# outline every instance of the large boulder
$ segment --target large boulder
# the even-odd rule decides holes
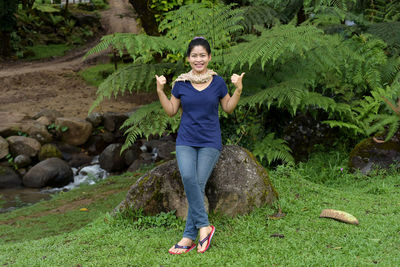
[[[61,131],[61,137],[62,141],[68,144],[78,146],[84,144],[88,139],[91,134],[92,130],[92,124],[88,121],[76,118],[57,118],[54,123],[62,129],[64,127],[69,127],[65,132]]]
[[[0,166],[0,188],[8,188],[17,187],[21,185],[22,183],[22,181],[18,174],[11,168],[10,167]]]
[[[259,164],[251,153],[245,149],[238,146],[224,146],[218,162],[207,184],[206,191],[206,196],[209,202],[209,211],[216,212],[232,216],[239,214],[245,214],[251,211],[256,207],[266,204],[271,204],[278,196],[269,179],[268,174],[264,168]],[[176,215],[180,217],[185,217],[188,209],[187,202],[184,190],[176,160],[172,160],[158,166],[138,179],[136,183],[132,186],[127,194],[126,199],[116,207],[115,212],[124,212],[130,209],[142,209],[145,214],[152,215],[162,212],[176,211]]]
[[[27,155],[30,157],[35,157],[38,153],[41,147],[41,144],[35,139],[29,137],[21,136],[11,136],[7,138],[8,144],[9,142],[10,151],[13,156],[23,155]]]
[[[209,180],[206,189],[206,194],[209,200],[211,210],[215,212],[221,213],[233,216],[237,214],[245,214],[253,210],[254,207],[259,207],[267,203],[271,204],[278,196],[278,195],[271,183],[267,172],[264,168],[249,151],[238,146],[225,146],[221,154],[218,162]]]
[[[365,139],[355,146],[355,148],[351,151],[349,159],[349,167],[352,169],[356,169],[360,170],[363,174],[367,174],[374,168],[388,168],[392,165],[397,165],[397,167],[400,167],[400,132],[398,132],[392,139],[386,142],[382,143],[375,142],[373,138],[369,138]]]
[[[66,185],[73,181],[73,171],[66,162],[58,158],[50,158],[40,162],[34,166],[24,175],[23,180],[23,184],[28,187],[41,188],[46,186],[55,187],[61,187]]]

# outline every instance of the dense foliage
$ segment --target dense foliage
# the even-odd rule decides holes
[[[225,143],[237,143],[247,147],[268,164],[277,159],[293,163],[289,148],[284,140],[284,130],[292,118],[305,114],[333,127],[341,127],[339,138],[356,139],[387,130],[387,139],[398,129],[399,117],[393,108],[400,92],[400,63],[398,50],[400,31],[392,32],[393,27],[399,24],[396,11],[400,6],[397,2],[372,1],[374,5],[359,1],[247,1],[241,6],[230,4],[195,3],[167,13],[158,28],[165,35],[160,37],[141,35],[119,34],[104,37],[100,44],[91,50],[88,55],[112,46],[122,53],[129,53],[135,61],[112,75],[99,87],[98,98],[93,107],[99,104],[103,98],[127,91],[142,90],[155,90],[154,74],[166,74],[170,81],[186,69],[184,54],[187,43],[195,36],[203,36],[210,40],[213,50],[212,68],[227,80],[233,72],[246,72],[245,87],[239,106],[234,115],[228,117],[221,113]],[[141,135],[159,134],[166,131],[176,131],[177,119],[167,117],[156,102],[135,113],[123,126],[128,128],[126,148]],[[393,33],[388,37],[383,38],[385,31]]]
[[[25,57],[34,58],[35,46],[52,45],[63,45],[66,47],[71,47],[83,44],[100,30],[98,23],[95,25],[80,25],[79,21],[79,17],[86,16],[96,16],[96,10],[105,7],[104,0],[97,0],[92,3],[82,3],[70,6],[68,10],[63,6],[59,4],[50,4],[50,0],[46,0],[36,1],[32,0],[20,1],[10,1],[0,0],[0,31],[2,35],[9,34],[5,37],[2,37],[2,46],[7,45],[7,53],[2,53],[4,57],[8,57],[15,56],[20,58]]]

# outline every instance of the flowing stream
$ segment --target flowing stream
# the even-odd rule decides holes
[[[93,159],[90,165],[77,168],[72,168],[74,175],[74,181],[67,185],[63,187],[57,188],[47,188],[41,189],[21,187],[17,188],[5,189],[0,189],[0,213],[6,212],[25,206],[30,205],[43,200],[47,200],[51,198],[51,195],[61,191],[68,191],[81,185],[82,184],[87,184],[92,185],[106,178],[110,175],[105,170],[99,167],[98,156]]]

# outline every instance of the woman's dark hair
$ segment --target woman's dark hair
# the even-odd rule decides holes
[[[199,46],[199,45],[203,47],[207,52],[209,56],[211,54],[211,50],[209,42],[203,37],[194,37],[189,44],[187,51],[187,57],[189,57],[191,52],[195,46]]]

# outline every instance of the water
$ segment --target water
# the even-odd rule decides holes
[[[36,203],[42,200],[46,200],[50,199],[52,194],[62,191],[68,191],[79,186],[83,184],[87,184],[92,185],[106,178],[110,175],[105,170],[101,169],[98,160],[98,156],[93,159],[90,165],[80,168],[72,168],[74,175],[74,181],[64,187],[56,188],[37,189],[33,188],[27,188],[23,187],[19,188],[4,189],[0,189],[0,213],[8,212],[17,208]]]

